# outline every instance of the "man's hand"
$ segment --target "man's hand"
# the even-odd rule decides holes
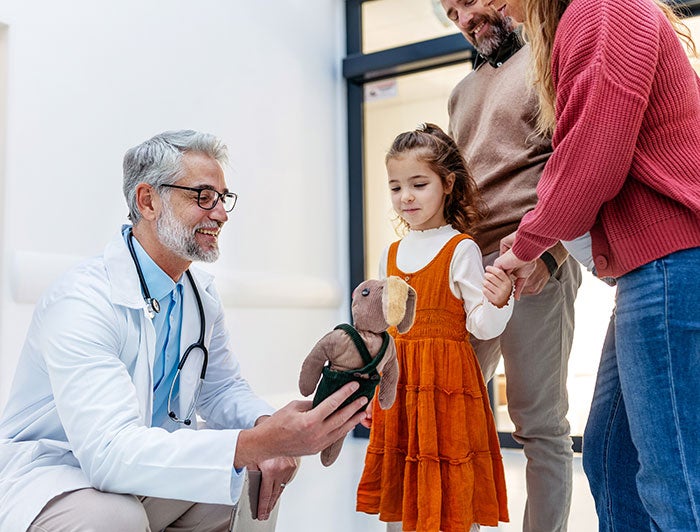
[[[536,259],[534,262],[535,267],[532,273],[526,279],[521,292],[522,295],[536,295],[540,293],[551,277],[548,268],[542,259]]]
[[[364,408],[367,403],[367,397],[360,397],[338,411],[339,406],[358,389],[359,383],[351,382],[341,388],[312,409],[312,401],[293,401],[253,428],[241,431],[238,438],[234,460],[234,466],[239,469],[243,467],[254,466],[272,458],[291,457],[316,454],[344,436],[367,416]]]
[[[524,287],[525,281],[535,268],[534,261],[529,262],[518,259],[510,249],[494,261],[494,266],[503,270],[507,273],[516,277],[515,284],[515,299],[518,300]]]
[[[296,457],[280,457],[261,462],[258,467],[262,474],[258,502],[258,509],[256,519],[261,520],[267,520],[272,512],[286,485],[290,483],[295,476],[300,463],[300,458]]]

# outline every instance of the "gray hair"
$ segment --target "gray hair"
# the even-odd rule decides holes
[[[141,218],[136,199],[136,188],[139,183],[146,183],[155,188],[165,184],[173,184],[182,177],[182,155],[188,152],[200,152],[216,160],[223,166],[228,162],[227,147],[220,139],[211,134],[188,130],[168,131],[155,136],[139,145],[128,150],[124,156],[123,167],[123,190],[129,210],[129,218],[135,225]]]

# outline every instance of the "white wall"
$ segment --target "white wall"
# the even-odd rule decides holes
[[[231,167],[227,174],[229,188],[239,193],[239,202],[221,237],[222,257],[211,269],[217,274],[237,352],[253,386],[275,404],[295,395],[299,364],[318,338],[339,321],[346,319],[346,189],[344,85],[339,67],[344,53],[344,4],[335,0],[287,0],[266,5],[248,1],[122,0],[114,2],[35,0],[4,0],[0,10],[0,64],[0,211],[3,220],[0,235],[0,408],[6,400],[14,368],[37,294],[75,259],[99,253],[127,216],[121,189],[121,160],[126,149],[165,129],[192,128],[220,135],[230,147]]]

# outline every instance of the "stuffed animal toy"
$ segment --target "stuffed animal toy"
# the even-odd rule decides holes
[[[363,282],[353,291],[351,310],[353,325],[341,324],[318,341],[302,364],[299,381],[299,389],[305,397],[316,391],[313,402],[315,406],[346,383],[354,380],[360,383],[360,387],[342,406],[346,405],[362,395],[371,400],[381,379],[378,398],[381,409],[389,409],[394,404],[399,371],[394,341],[387,331],[390,326],[396,326],[400,333],[408,332],[415,318],[416,291],[399,277],[392,276],[382,280],[369,279]],[[329,466],[335,461],[342,447],[343,439],[339,439],[321,452],[321,460],[324,466]]]

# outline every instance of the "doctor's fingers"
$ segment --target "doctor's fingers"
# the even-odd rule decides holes
[[[283,456],[263,461],[257,465],[262,474],[262,482],[270,482],[287,485],[295,476],[300,463],[300,458],[291,456]]]
[[[356,425],[362,423],[367,417],[366,407],[367,401],[366,397],[361,397],[344,407],[325,419],[324,424],[326,431],[326,436],[327,442],[320,449],[324,449],[329,445],[346,436],[349,431],[353,429]]]
[[[315,454],[344,436],[358,423],[366,417],[365,407],[367,403],[367,397],[360,397],[341,409],[337,408],[360,387],[356,382],[347,384],[331,395],[314,408],[311,408],[311,401],[294,401],[276,412],[271,418],[259,427],[265,426],[270,429],[275,428],[270,433],[270,437],[278,442],[281,448],[276,455],[293,456]]]
[[[297,457],[280,457],[264,461],[258,464],[260,470],[262,474],[258,502],[258,520],[264,520],[268,519],[274,508],[286,485],[291,482],[295,475],[301,460]]]
[[[347,399],[359,388],[359,384],[353,381],[343,386],[320,403],[308,413],[319,421],[332,418],[341,412],[345,413],[345,420],[351,417],[354,411],[344,412],[349,407],[347,406],[339,410],[339,408],[343,403]],[[367,403],[367,398],[361,397],[363,400],[362,404],[357,404],[355,408],[359,409]],[[350,404],[357,403],[359,399]]]
[[[269,478],[266,482],[264,474],[260,485],[260,489],[258,499],[258,510],[256,518],[259,520],[267,520],[272,512],[284,488],[283,483],[278,482],[274,482]]]

